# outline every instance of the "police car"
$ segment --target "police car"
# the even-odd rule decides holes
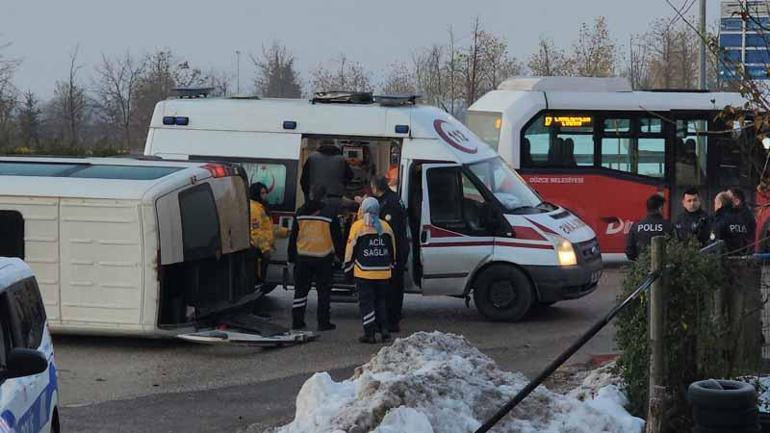
[[[0,433],[19,433],[60,432],[58,409],[58,390],[53,348],[46,321],[45,311],[36,280],[30,268],[20,259],[0,257]]]

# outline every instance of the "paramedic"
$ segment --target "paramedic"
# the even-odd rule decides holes
[[[391,277],[391,271],[395,264],[396,258],[395,242],[392,230],[387,222],[379,219],[380,209],[378,201],[372,197],[364,199],[361,205],[362,218],[355,221],[350,231],[345,252],[345,261],[344,268],[346,273],[353,272],[359,296],[359,306],[364,333],[358,340],[363,343],[376,343],[375,330],[380,329],[382,341],[385,342],[391,339],[387,320],[386,293],[389,289],[389,281]]]
[[[295,264],[294,271],[295,289],[292,310],[292,329],[303,329],[306,325],[304,320],[308,294],[313,282],[315,282],[318,298],[317,313],[318,331],[334,330],[336,326],[330,322],[330,301],[332,278],[332,267],[336,253],[342,250],[342,236],[337,216],[331,207],[324,202],[326,191],[322,185],[315,185],[311,190],[308,201],[296,212],[288,247],[288,261]]]

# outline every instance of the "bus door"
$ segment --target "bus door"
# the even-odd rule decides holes
[[[422,196],[419,237],[419,250],[421,266],[421,280],[422,293],[426,295],[457,295],[462,293],[472,272],[493,253],[494,238],[487,225],[489,220],[490,204],[470,179],[462,171],[460,166],[453,164],[422,164]]]
[[[697,190],[701,199],[703,210],[711,211],[714,196],[720,182],[716,179],[721,175],[716,171],[714,151],[714,141],[709,135],[709,131],[715,128],[711,119],[715,113],[678,113],[674,112],[671,117],[675,129],[673,137],[672,154],[671,198],[670,203],[671,219],[675,220],[683,211],[681,200],[685,191],[689,189]]]

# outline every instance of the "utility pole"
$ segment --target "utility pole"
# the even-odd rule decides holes
[[[699,21],[698,25],[700,42],[699,59],[699,88],[705,91],[706,87],[706,14],[706,0],[699,0]]]
[[[646,433],[659,433],[664,431],[664,414],[668,399],[668,392],[665,382],[666,375],[665,368],[665,301],[666,297],[665,290],[666,286],[661,276],[653,282],[650,290],[649,309],[649,341],[651,352],[650,356],[648,413],[646,428]],[[665,264],[665,237],[657,236],[651,239],[651,273],[662,272]]]
[[[240,96],[240,57],[241,51],[237,50],[235,51],[236,57],[236,96]]]

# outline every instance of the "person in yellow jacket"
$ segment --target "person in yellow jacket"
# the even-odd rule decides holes
[[[267,203],[268,190],[266,186],[259,182],[251,184],[249,192],[250,198],[250,237],[252,246],[257,249],[260,255],[257,270],[259,280],[263,281],[265,277],[271,253],[274,249],[275,236],[284,237],[288,237],[289,233],[288,228],[274,226]]]
[[[360,209],[361,218],[354,222],[351,228],[345,251],[345,263],[344,268],[346,273],[352,272],[355,280],[359,298],[359,307],[364,331],[364,335],[358,339],[363,343],[376,343],[375,332],[379,327],[383,343],[391,338],[387,321],[386,295],[389,288],[392,269],[396,262],[395,238],[391,228],[387,222],[379,218],[380,212],[379,202],[375,198],[369,197],[362,201]]]

